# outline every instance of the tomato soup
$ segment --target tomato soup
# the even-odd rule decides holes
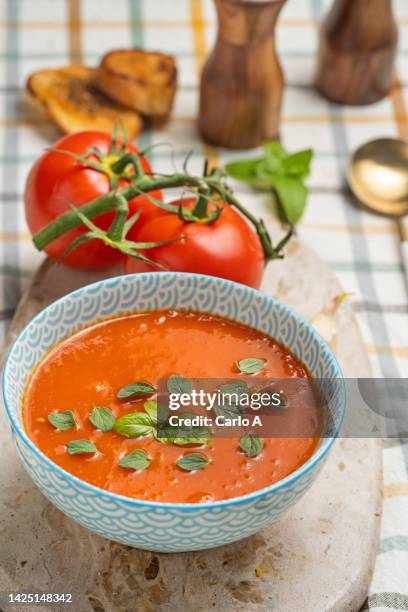
[[[239,437],[212,437],[193,444],[154,437],[154,401],[158,380],[170,377],[176,382],[191,378],[225,378],[242,380],[244,375],[283,378],[294,377],[309,378],[308,370],[297,358],[275,340],[252,328],[214,316],[174,311],[157,311],[133,314],[99,322],[76,333],[55,346],[34,369],[23,398],[23,417],[26,431],[37,447],[55,463],[82,480],[109,491],[137,499],[164,502],[208,502],[240,496],[271,485],[300,467],[313,453],[319,441],[320,420],[317,414],[314,430],[309,437],[276,438]]]

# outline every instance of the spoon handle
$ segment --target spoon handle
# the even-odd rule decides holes
[[[404,271],[406,276],[407,284],[408,286],[408,241],[403,241],[405,242],[401,242],[401,254]]]
[[[402,262],[407,284],[408,289],[408,232],[407,227],[404,222],[404,218],[400,216],[397,220],[398,229],[401,241],[400,244]]]

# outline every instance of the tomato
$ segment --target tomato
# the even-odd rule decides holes
[[[257,235],[241,215],[229,205],[219,202],[223,210],[219,218],[214,223],[187,222],[180,219],[177,214],[167,212],[148,221],[136,231],[130,231],[129,239],[139,242],[155,242],[169,240],[176,240],[170,244],[146,250],[142,254],[172,271],[192,272],[221,277],[257,288],[261,285],[265,261],[262,246]],[[125,272],[130,273],[146,271],[153,271],[157,269],[129,256],[125,261]],[[183,200],[183,206],[191,209],[196,201],[192,198]]]
[[[26,217],[29,229],[33,235],[69,209],[69,202],[77,207],[106,194],[110,191],[109,179],[106,174],[85,166],[69,155],[54,151],[47,151],[33,166],[27,179],[24,197]],[[65,264],[75,267],[94,269],[107,268],[122,260],[124,256],[119,250],[110,248],[98,240],[93,239],[76,248],[63,260]],[[106,163],[116,161],[109,155],[112,143],[111,135],[98,131],[85,131],[62,137],[52,148],[63,149],[82,156],[89,147],[97,147],[106,157]],[[59,260],[73,241],[88,230],[82,225],[68,232],[47,246],[45,250],[52,259]],[[137,227],[164,212],[143,196],[138,196],[129,202],[130,216],[142,207],[141,215],[136,223]],[[116,213],[112,211],[93,219],[94,223],[103,230],[108,230]],[[142,157],[142,166],[145,172],[151,171],[148,161]],[[138,149],[129,143],[125,151],[138,153]],[[151,196],[161,200],[161,192],[152,192]],[[119,187],[126,187],[128,180],[120,179]],[[92,155],[88,159],[97,162],[97,158]]]

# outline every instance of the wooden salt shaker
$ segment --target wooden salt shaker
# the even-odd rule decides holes
[[[215,0],[219,23],[218,35],[215,46],[204,67],[201,84],[199,127],[204,140],[214,145],[237,149],[244,149],[258,146],[265,140],[278,138],[283,86],[283,76],[275,47],[275,29],[278,15],[286,0]]]
[[[316,78],[316,87],[323,96],[335,102],[352,105],[361,105],[376,102],[388,94],[392,86],[393,70],[398,38],[398,30],[393,16],[391,0],[336,0],[321,27]]]

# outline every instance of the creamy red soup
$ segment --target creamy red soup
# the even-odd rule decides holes
[[[154,402],[158,381],[170,377],[242,380],[248,373],[242,365],[255,364],[256,378],[310,378],[307,369],[293,354],[275,340],[249,327],[214,316],[174,311],[157,311],[124,316],[99,322],[63,340],[50,351],[34,370],[23,397],[23,418],[27,433],[39,449],[59,466],[82,480],[108,491],[138,499],[165,502],[209,502],[247,494],[275,483],[301,466],[313,453],[319,441],[321,418],[317,408],[309,436],[280,438],[245,435],[241,437],[212,437],[193,444],[179,444],[154,437]],[[136,427],[132,426],[135,413],[143,413],[140,418]]]

